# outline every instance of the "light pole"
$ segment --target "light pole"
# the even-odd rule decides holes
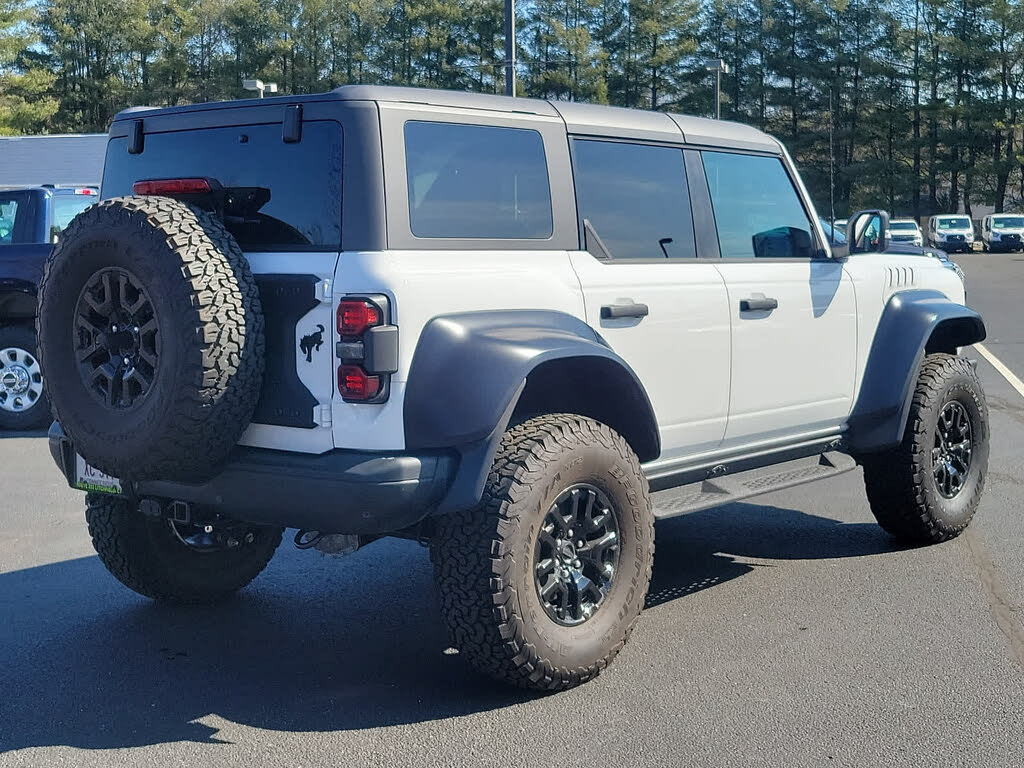
[[[257,79],[243,79],[243,88],[248,91],[255,91],[259,94],[258,98],[262,99],[266,93],[276,93],[278,89],[277,83],[265,83],[261,80]]]
[[[515,74],[515,0],[505,0],[504,6],[505,10],[504,26],[505,40],[505,94],[509,96],[515,96],[516,89]]]
[[[721,82],[721,75],[729,72],[728,64],[720,59],[710,59],[705,62],[705,70],[715,72],[715,119],[720,119],[720,104]]]

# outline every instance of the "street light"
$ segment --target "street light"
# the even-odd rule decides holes
[[[504,16],[505,50],[505,93],[509,96],[515,96],[516,87],[515,78],[515,0],[505,0]]]
[[[720,104],[721,82],[721,75],[729,72],[728,64],[720,59],[710,59],[705,62],[705,70],[716,72],[715,91],[715,119],[720,119]]]
[[[276,93],[278,89],[277,83],[265,83],[261,80],[257,79],[243,79],[243,88],[248,91],[255,91],[259,93],[258,98],[264,98],[265,93]]]

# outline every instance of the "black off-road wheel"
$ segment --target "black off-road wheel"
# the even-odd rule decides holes
[[[622,649],[641,613],[650,580],[654,550],[653,518],[647,483],[638,459],[624,439],[606,425],[570,413],[536,417],[510,429],[504,436],[487,481],[481,506],[442,518],[432,549],[442,612],[456,647],[475,668],[499,680],[529,689],[554,690],[571,688],[599,675]]]
[[[94,547],[105,567],[123,584],[139,594],[158,601],[189,604],[212,603],[225,599],[251,582],[267,565],[281,541],[282,529],[227,521],[214,521],[211,525],[177,523],[164,518],[145,516],[128,500],[101,494],[87,494],[86,514],[88,526]]]
[[[11,325],[0,328],[0,429],[11,430],[35,430],[48,426],[52,420],[36,349],[36,337],[33,329],[23,325]]]
[[[96,468],[122,479],[192,479],[213,473],[250,422],[261,389],[263,368],[263,320],[257,286],[238,244],[215,216],[172,199],[161,197],[126,197],[106,200],[79,214],[64,232],[47,261],[39,293],[38,348],[54,414],[80,454]]]
[[[872,511],[881,526],[898,540],[914,544],[936,543],[956,537],[968,526],[976,511],[984,486],[989,454],[989,432],[988,409],[981,383],[972,365],[964,358],[948,354],[932,354],[925,357],[918,379],[903,440],[896,449],[862,458],[866,488]]]

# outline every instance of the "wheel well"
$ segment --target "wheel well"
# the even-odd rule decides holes
[[[531,371],[512,417],[512,422],[517,423],[542,413],[572,413],[591,418],[607,425],[623,436],[642,461],[651,461],[660,454],[660,440],[654,415],[646,394],[633,375],[614,360],[600,357],[581,357],[549,361],[539,365]]]
[[[972,317],[957,317],[941,321],[932,331],[925,348],[925,353],[929,354],[942,352],[956,354],[957,349],[983,340],[986,336],[984,325],[980,318]]]
[[[0,325],[13,321],[29,320],[35,317],[36,311],[36,297],[28,293],[16,291],[0,292]]]

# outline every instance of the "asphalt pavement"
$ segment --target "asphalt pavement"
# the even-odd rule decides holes
[[[82,515],[82,495],[63,486],[40,435],[0,438],[0,766],[536,766],[566,768],[577,766],[1011,766],[1024,764],[1024,500],[1024,399],[983,359],[978,366],[991,403],[992,447],[988,484],[978,516],[966,534],[941,546],[899,548],[875,525],[864,497],[861,472],[658,524],[656,569],[647,608],[630,643],[608,671],[592,683],[568,692],[543,697],[501,688],[475,676],[449,647],[438,616],[427,552],[412,542],[385,540],[337,560],[283,545],[265,573],[235,599],[215,609],[156,606],[119,585],[94,557]],[[990,331],[986,347],[1024,379],[1024,256],[975,254],[959,257],[967,273],[969,302],[984,314]]]

